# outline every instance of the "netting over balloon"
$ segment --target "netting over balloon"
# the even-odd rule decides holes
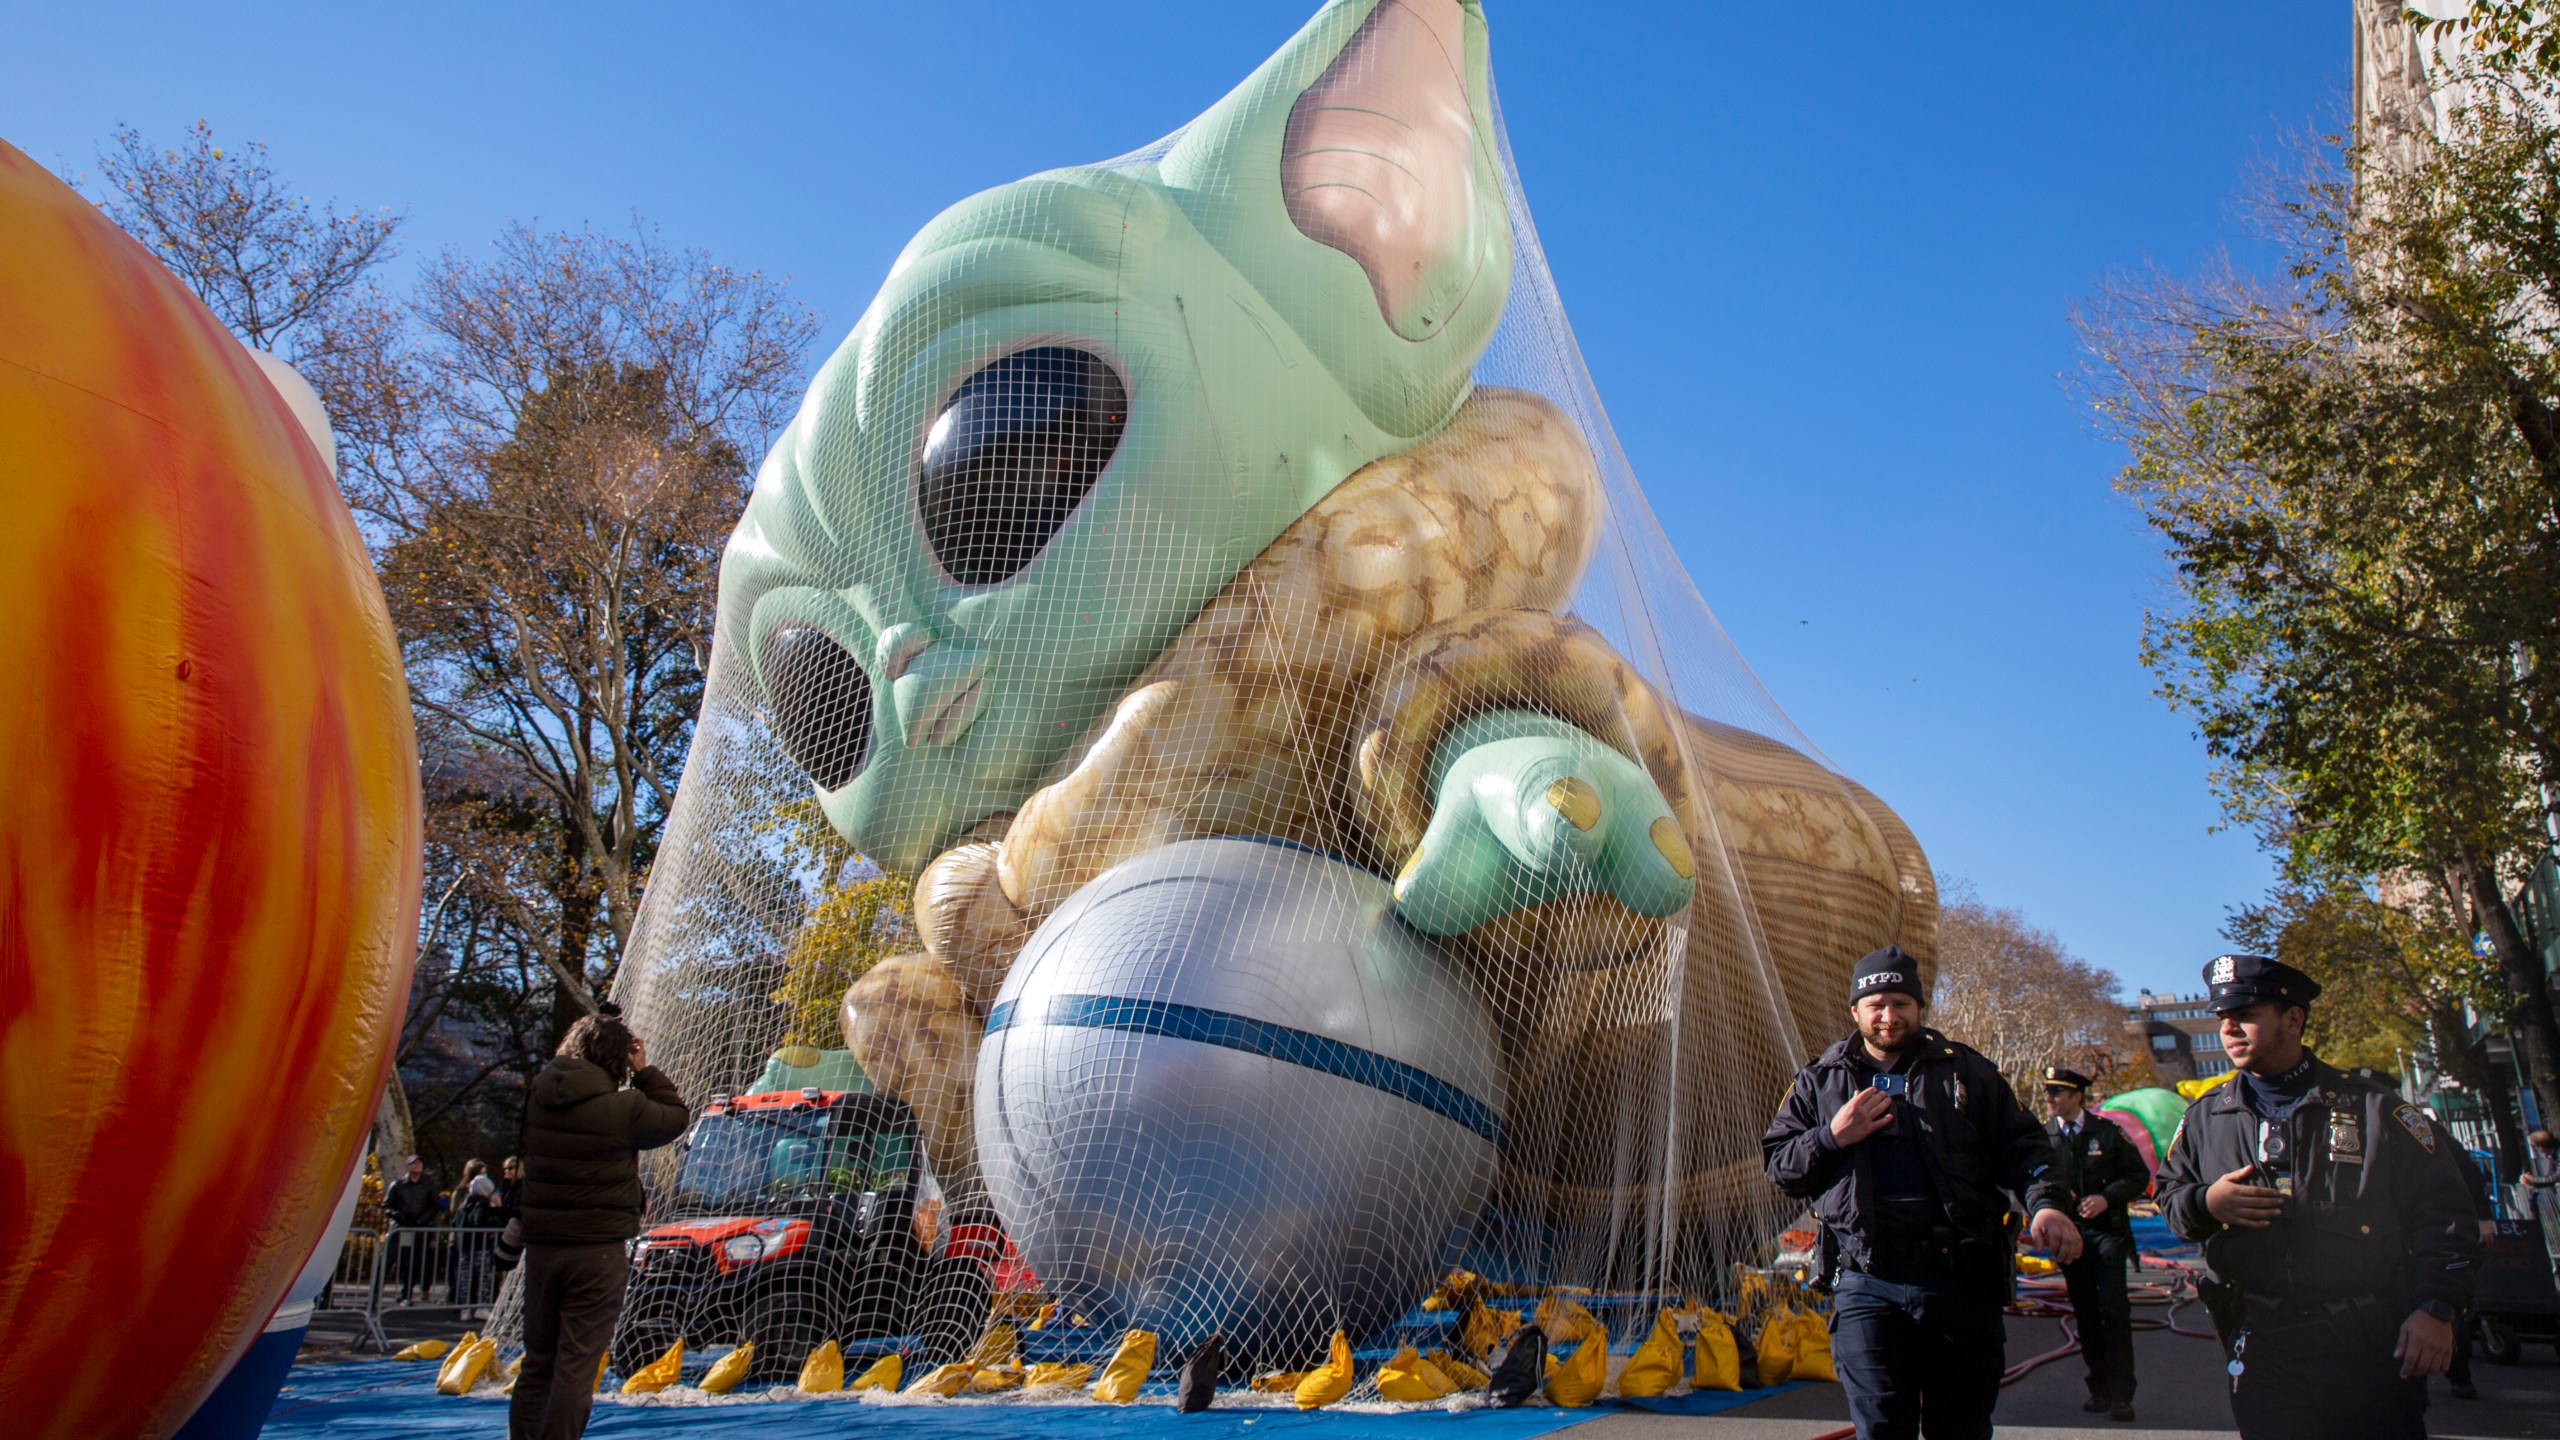
[[[1482,14],[1456,0],[1339,0],[1216,107],[1171,137],[1110,163],[1051,171],[961,202],[916,237],[773,451],[726,558],[709,699],[617,997],[690,1097],[720,1095],[683,1151],[662,1156],[618,1355],[747,1339],[777,1376],[828,1340],[854,1356],[1102,1361],[1136,1328],[1170,1365],[1216,1334],[1234,1372],[1316,1364],[1336,1330],[1360,1345],[1399,1329],[1477,1355],[1514,1313],[1566,1296],[1621,1330],[1643,1329],[1666,1300],[1718,1293],[1793,1212],[1760,1177],[1756,1139],[1793,1069],[1840,1030],[1849,962],[1886,942],[1930,954],[1936,906],[1926,861],[1898,818],[1818,756],[1744,666],[1665,541],[1608,426],[1549,275],[1494,102]]]

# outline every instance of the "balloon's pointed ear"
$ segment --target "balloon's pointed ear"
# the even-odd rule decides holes
[[[1383,317],[1397,334],[1410,341],[1428,338],[1464,304],[1485,259],[1480,229],[1501,216],[1479,203],[1475,119],[1467,79],[1468,14],[1456,0],[1383,0],[1325,72],[1290,108],[1279,179],[1290,217],[1302,234],[1351,256],[1365,270]]]
[[[1417,435],[1437,424],[1465,394],[1467,373],[1489,338],[1507,297],[1512,241],[1495,156],[1485,25],[1474,0],[1335,0],[1245,82],[1185,130],[1161,161],[1161,177],[1206,236],[1336,373],[1377,423],[1399,435]]]

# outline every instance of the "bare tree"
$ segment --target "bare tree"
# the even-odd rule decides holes
[[[445,1132],[472,1136],[617,965],[689,741],[710,645],[717,558],[766,442],[797,394],[815,319],[774,280],[664,245],[642,224],[615,236],[510,226],[484,257],[436,256],[408,296],[385,295],[373,276],[394,251],[402,216],[316,205],[277,175],[263,145],[221,145],[201,122],[176,147],[155,147],[128,126],[99,151],[104,210],[156,256],[247,344],[286,355],[317,387],[337,435],[342,487],[372,550],[401,639],[424,755],[427,897],[415,991],[377,1133],[395,1155]]]
[[[340,211],[298,194],[274,173],[264,144],[220,145],[207,122],[198,121],[179,148],[154,148],[131,126],[120,126],[96,159],[111,194],[100,203],[111,219],[151,251],[245,343],[295,359],[317,341],[329,316],[359,293],[373,270],[396,254],[395,236],[405,216],[388,212]]]
[[[504,887],[511,923],[535,935],[556,987],[555,1029],[586,1008],[618,964],[685,756],[709,658],[719,551],[745,500],[754,462],[797,393],[815,319],[773,280],[665,246],[644,226],[624,237],[517,226],[479,260],[447,252],[430,265],[405,308],[353,306],[335,323],[317,378],[340,424],[343,481],[372,537],[424,730],[506,777],[446,814],[456,845],[532,839],[546,850],[536,885]],[[484,802],[492,794],[540,797],[538,822]]]
[[[2104,1070],[2117,1047],[2124,1017],[2115,974],[2072,956],[2053,933],[2032,926],[2018,910],[1988,906],[1961,877],[1940,876],[1941,913],[1932,1024],[1986,1055],[2023,1096],[2035,1094],[2047,1065],[2065,1065],[2088,1072]]]

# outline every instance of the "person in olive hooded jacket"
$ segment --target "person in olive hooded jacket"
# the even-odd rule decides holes
[[[533,1080],[527,1112],[518,1220],[524,1244],[524,1356],[509,1408],[509,1440],[576,1440],[586,1427],[598,1372],[623,1306],[628,1269],[625,1243],[638,1234],[644,1203],[637,1153],[675,1141],[690,1124],[690,1113],[667,1075],[647,1063],[646,1047],[609,1005],[604,1013],[583,1017],[570,1028],[551,1064]]]

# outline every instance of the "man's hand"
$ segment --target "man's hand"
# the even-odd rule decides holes
[[[2093,1220],[2109,1210],[2109,1200],[2103,1195],[2093,1195],[2082,1198],[2077,1208],[2079,1218]]]
[[[2059,1264],[2071,1264],[2079,1258],[2083,1247],[2080,1231],[2060,1210],[2047,1208],[2037,1211],[2029,1225],[2029,1234],[2038,1246],[2050,1252]]]
[[[1836,1140],[1844,1147],[1855,1144],[1884,1128],[1891,1118],[1892,1099],[1881,1091],[1865,1089],[1858,1092],[1835,1112],[1829,1127]]]
[[[2416,1310],[2409,1315],[2401,1328],[2394,1356],[2401,1360],[2400,1378],[2442,1374],[2448,1368],[2454,1344],[2453,1325],[2423,1310]]]
[[[648,1063],[645,1039],[634,1035],[628,1054],[629,1062],[634,1072],[647,1068]]]
[[[2255,1164],[2245,1164],[2212,1183],[2205,1197],[2206,1208],[2215,1219],[2228,1226],[2247,1229],[2264,1228],[2281,1218],[2283,1209],[2281,1193],[2271,1188],[2243,1183],[2244,1178],[2254,1172]]]
[[[2478,1224],[2479,1241],[2484,1245],[2488,1244],[2494,1241],[2498,1233],[2498,1223],[2494,1220],[2480,1220]]]

